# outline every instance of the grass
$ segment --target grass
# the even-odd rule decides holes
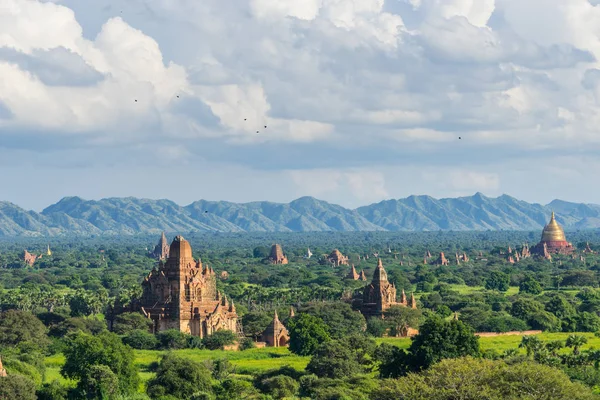
[[[203,362],[208,360],[227,359],[236,367],[235,373],[242,377],[285,366],[290,366],[300,371],[304,369],[311,358],[294,355],[286,348],[263,348],[243,351],[201,350],[192,349],[178,350],[172,351],[178,355],[199,362]],[[495,350],[498,354],[510,349],[517,349],[524,354],[524,349],[518,349],[523,336],[516,335],[512,336],[481,337],[479,340],[482,351]],[[150,367],[153,362],[158,362],[165,351],[143,350],[135,350],[135,363],[140,371],[140,378],[144,384],[155,375],[150,371]],[[58,354],[45,358],[46,368],[45,382],[51,382],[57,378],[63,384],[72,385],[73,381],[63,378],[60,374],[60,369],[66,360],[62,354]],[[407,338],[376,338],[377,344],[386,343],[406,349],[410,346],[411,340]],[[564,342],[571,333],[543,333],[537,335],[543,342],[559,340]],[[591,333],[576,333],[587,338],[588,342],[582,349],[600,348],[600,338],[596,337]],[[564,349],[563,352],[569,352],[569,349]]]
[[[203,362],[208,360],[227,359],[236,367],[236,373],[242,375],[249,375],[288,365],[298,370],[304,370],[310,358],[294,355],[286,348],[265,348],[261,349],[252,349],[244,351],[200,350],[192,349],[178,350],[172,351],[178,355],[199,362]],[[140,370],[140,377],[144,383],[155,375],[150,371],[150,367],[153,362],[158,362],[165,351],[143,350],[135,350],[135,363]],[[50,382],[57,379],[63,383],[71,382],[60,375],[60,369],[66,360],[62,354],[46,357],[45,362],[47,369],[45,382]]]
[[[480,347],[482,351],[495,350],[498,354],[510,349],[517,349],[523,337],[519,335],[511,335],[507,336],[483,337],[479,338]],[[409,348],[411,341],[409,338],[377,338],[376,343],[385,343],[397,346],[401,348]],[[544,333],[535,335],[545,342],[560,340],[565,342],[569,335],[575,334],[573,333]],[[584,336],[588,339],[588,343],[580,348],[582,349],[600,349],[600,338],[595,337],[593,333],[574,333],[578,335]],[[519,350],[524,354],[524,348]],[[565,353],[571,350],[565,349]]]
[[[455,291],[462,295],[485,292],[487,290],[482,286],[471,286],[455,284],[448,285],[450,289]],[[503,293],[507,296],[511,296],[519,294],[519,287],[515,286],[510,286],[508,290]],[[581,289],[564,288],[566,289],[561,288],[560,291],[562,293],[566,293],[574,295],[578,293]],[[422,296],[430,294],[430,292],[422,292],[420,293],[415,293],[415,298],[419,299]],[[551,292],[555,292],[555,290],[547,290],[543,293]]]

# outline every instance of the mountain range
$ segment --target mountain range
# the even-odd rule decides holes
[[[108,198],[96,201],[82,199],[78,197],[66,197],[39,213],[25,210],[11,202],[0,202],[0,236],[103,235],[156,234],[162,232],[300,232],[323,231],[397,231],[540,230],[548,220],[551,211],[555,211],[557,220],[567,230],[595,229],[600,227],[600,205],[576,203],[555,200],[546,205],[533,204],[504,195],[492,199],[478,192],[473,196],[454,198],[437,199],[427,196],[412,196],[402,199],[384,201],[355,209],[349,209],[310,197],[303,197],[288,203],[276,203],[264,201],[245,203],[200,200],[186,206],[181,206],[169,200],[156,200],[133,198]]]

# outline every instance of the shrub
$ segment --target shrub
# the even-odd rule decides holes
[[[154,349],[158,347],[159,341],[156,336],[146,331],[142,330],[132,330],[129,334],[122,338],[123,342],[131,347],[135,349],[142,350],[150,350]]]

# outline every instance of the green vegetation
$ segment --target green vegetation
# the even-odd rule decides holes
[[[445,359],[459,359],[465,366],[464,376],[490,393],[489,398],[518,397],[525,390],[542,390],[537,386],[513,386],[514,372],[527,369],[547,374],[546,386],[558,393],[567,393],[581,399],[600,389],[600,338],[594,334],[600,331],[600,256],[587,253],[583,263],[578,257],[556,256],[552,262],[531,257],[512,265],[507,259],[507,244],[523,243],[525,234],[483,233],[438,233],[392,236],[381,233],[293,235],[282,234],[290,264],[273,266],[263,259],[276,235],[191,235],[195,256],[228,276],[218,280],[218,289],[236,304],[246,336],[239,351],[219,350],[238,339],[232,332],[222,331],[201,340],[172,329],[151,335],[148,320],[139,313],[123,313],[112,319],[112,306],[126,305],[140,295],[140,282],[155,265],[148,252],[156,238],[87,238],[75,244],[61,238],[52,246],[54,252],[29,268],[18,260],[20,249],[42,245],[37,239],[17,243],[0,241],[0,352],[9,376],[19,377],[10,385],[0,377],[0,390],[27,398],[33,390],[40,399],[87,398],[163,398],[257,399],[289,397],[323,399],[340,398],[361,399],[393,397],[402,386],[442,379],[460,368]],[[370,277],[379,256],[398,292],[415,293],[418,309],[394,306],[385,311],[385,319],[365,319],[356,309],[355,299],[366,283],[347,279],[349,266],[334,267],[322,256],[337,247]],[[254,342],[272,320],[275,312],[290,332],[290,348],[254,348]],[[468,254],[471,260],[448,266],[431,265],[437,252]],[[525,337],[512,335],[477,338],[472,332],[502,332],[541,329],[543,334]],[[411,328],[419,328],[420,333],[413,339],[389,337],[404,334]],[[494,378],[507,381],[507,388],[493,386]],[[476,367],[486,372],[478,378],[469,375]],[[429,249],[435,256],[424,265],[423,256]],[[302,258],[308,246],[315,255],[310,259]],[[438,390],[440,398],[448,398],[443,390]]]

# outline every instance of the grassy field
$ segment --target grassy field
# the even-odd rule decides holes
[[[288,365],[299,370],[303,370],[309,361],[309,357],[294,356],[287,348],[265,348],[242,351],[177,350],[174,353],[199,362],[203,362],[207,360],[228,359],[236,368],[235,374],[248,375]],[[517,349],[522,337],[516,335],[512,336],[483,337],[479,339],[482,351],[493,350],[499,353],[512,349]],[[135,350],[135,363],[139,367],[141,379],[145,382],[151,378],[153,374],[149,371],[151,363],[159,361],[165,351]],[[64,356],[58,354],[45,359],[47,369],[45,382],[50,382],[57,379],[64,383],[69,383],[60,374],[60,368],[64,363]],[[378,338],[377,343],[386,343],[403,348],[409,348],[411,340],[407,338]],[[545,333],[537,335],[542,341],[566,340],[570,333]],[[588,343],[581,349],[600,348],[600,338],[595,337],[592,333],[579,333],[588,338]],[[519,350],[524,354],[524,348]],[[565,352],[571,351],[565,348]]]
[[[254,349],[243,351],[227,351],[193,350],[189,349],[172,351],[176,354],[199,362],[203,362],[207,360],[228,359],[236,368],[235,373],[242,375],[250,375],[254,373],[278,368],[287,365],[302,371],[309,362],[309,357],[303,357],[292,354],[287,348],[265,348],[263,349]],[[140,376],[144,382],[148,380],[152,377],[153,373],[149,371],[151,363],[159,361],[165,351],[135,350],[135,364],[140,368]],[[65,361],[63,354],[59,354],[49,357],[47,357],[45,361],[47,369],[46,376],[46,382],[50,382],[56,379],[64,383],[69,382],[60,375],[60,369]]]
[[[517,349],[522,340],[522,336],[516,335],[507,336],[483,337],[479,339],[481,351],[494,350],[500,353],[510,349]],[[375,340],[378,343],[386,343],[403,348],[408,348],[411,342],[409,338],[379,338]],[[550,341],[560,340],[564,342],[571,333],[541,333],[543,334],[535,335],[545,342]],[[584,336],[588,339],[588,343],[581,348],[583,349],[600,349],[600,338],[595,337],[593,333],[578,333],[576,334]],[[525,353],[525,349],[519,349],[520,352]],[[571,350],[565,349],[565,353]]]
[[[449,286],[451,290],[457,291],[459,294],[463,295],[475,293],[487,291],[483,286],[472,286],[453,284],[447,286]],[[511,286],[504,294],[507,296],[515,295],[519,293],[519,287],[515,286]],[[567,293],[575,295],[581,290],[577,289],[565,288],[565,289],[561,288],[560,293]],[[417,299],[424,295],[430,294],[428,293],[415,293],[415,296]],[[546,292],[555,292],[555,290],[545,291]]]

